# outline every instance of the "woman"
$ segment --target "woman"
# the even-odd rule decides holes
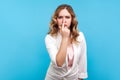
[[[86,42],[83,33],[78,31],[77,25],[78,25],[75,14],[71,6],[66,4],[61,4],[63,5],[58,6],[58,8],[56,9],[54,14],[50,23],[50,30],[48,34],[46,35],[45,40],[46,47],[48,51],[51,61],[46,75],[45,80],[81,80],[87,78],[87,65],[86,48]]]

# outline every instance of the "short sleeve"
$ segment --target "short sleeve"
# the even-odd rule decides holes
[[[87,70],[87,50],[86,41],[83,33],[81,31],[80,33],[80,37],[81,41],[80,39],[81,42],[80,43],[81,51],[79,59],[79,65],[78,63],[79,67],[79,78],[84,79],[88,77]]]
[[[48,34],[45,38],[45,42],[47,50],[49,54],[52,64],[53,64],[57,67],[60,68],[64,66],[66,64],[64,64],[60,67],[57,65],[56,60],[56,56],[58,51],[56,41],[56,39],[52,37],[52,36]]]

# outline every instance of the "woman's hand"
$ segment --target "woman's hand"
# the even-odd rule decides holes
[[[65,23],[62,23],[62,27],[60,28],[60,32],[62,36],[62,38],[69,38],[70,36],[70,31],[65,25]]]

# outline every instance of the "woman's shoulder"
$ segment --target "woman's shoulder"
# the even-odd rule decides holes
[[[80,43],[84,38],[84,33],[80,31],[79,34],[79,35],[77,39]]]
[[[45,37],[45,41],[47,39],[53,39],[53,37],[49,34],[48,33]]]
[[[45,40],[55,40],[57,38],[55,37],[50,34],[48,34],[45,36]]]
[[[79,32],[79,36],[82,37],[84,37],[84,33],[83,32]]]

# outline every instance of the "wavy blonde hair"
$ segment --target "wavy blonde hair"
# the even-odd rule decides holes
[[[59,28],[57,24],[57,17],[59,16],[59,12],[63,9],[65,9],[70,13],[72,17],[72,21],[70,27],[70,33],[72,37],[72,42],[78,42],[77,39],[78,35],[79,37],[79,32],[77,27],[78,23],[77,19],[76,18],[75,14],[71,6],[66,4],[61,4],[63,5],[58,6],[54,13],[50,22],[50,26],[48,34],[51,34],[52,36],[56,36],[59,30]]]

